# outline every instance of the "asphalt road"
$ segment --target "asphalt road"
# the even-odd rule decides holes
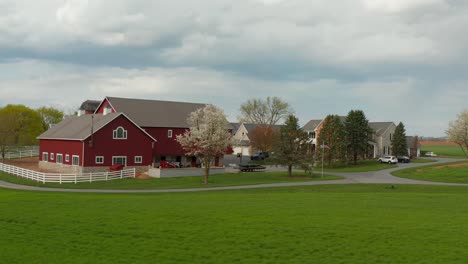
[[[437,182],[431,182],[414,180],[396,177],[391,175],[391,172],[402,169],[427,165],[434,165],[447,162],[458,161],[463,161],[463,159],[450,159],[438,158],[436,162],[428,164],[415,163],[403,164],[398,164],[398,167],[386,170],[371,172],[345,173],[332,173],[345,178],[340,180],[318,181],[298,182],[263,184],[239,186],[217,187],[198,188],[178,189],[156,190],[110,190],[88,189],[74,189],[52,188],[47,188],[21,185],[0,181],[0,187],[3,188],[33,191],[56,192],[87,193],[172,193],[191,192],[212,191],[233,190],[280,187],[319,185],[342,184],[407,184],[453,186],[468,186],[468,184],[445,183]],[[271,166],[267,169],[271,171],[285,170],[285,168]]]

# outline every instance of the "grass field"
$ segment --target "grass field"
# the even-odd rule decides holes
[[[326,175],[322,178],[317,174],[310,176],[304,176],[304,172],[294,172],[292,178],[287,177],[287,172],[262,172],[234,174],[211,175],[209,178],[209,185],[204,185],[202,177],[183,177],[173,178],[151,179],[133,179],[133,178],[118,180],[87,183],[70,183],[66,184],[50,183],[45,184],[38,182],[0,172],[0,180],[24,185],[45,187],[58,188],[102,189],[165,189],[188,188],[211,187],[225,186],[246,185],[286,182],[295,182],[342,179],[343,177],[330,175]]]
[[[455,164],[462,164],[464,163],[452,163],[440,164],[431,166],[427,166],[416,168],[410,168],[402,170],[397,171],[392,173],[394,176],[418,180],[431,181],[438,182],[461,183],[468,183],[468,167],[465,161],[464,166],[459,167]]]
[[[399,186],[395,189],[387,189],[385,185],[360,185],[338,186],[329,185],[301,187],[217,192],[166,194],[78,194],[25,192],[0,189],[0,235],[1,263],[281,263],[432,263],[465,263],[468,258],[466,247],[468,243],[468,204],[467,187]]]
[[[466,158],[466,157],[463,152],[460,148],[459,146],[454,146],[446,145],[448,146],[440,145],[434,145],[432,146],[422,146],[421,149],[423,151],[431,151],[435,153],[440,157],[464,158]]]

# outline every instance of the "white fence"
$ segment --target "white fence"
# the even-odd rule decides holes
[[[131,169],[123,170],[112,172],[101,172],[89,173],[75,174],[53,173],[45,173],[39,172],[5,164],[0,163],[0,170],[13,175],[33,180],[44,183],[73,183],[86,182],[105,181],[117,179],[130,178],[135,178],[136,174],[135,168]]]
[[[26,150],[11,152],[6,152],[5,155],[5,159],[13,159],[31,157],[35,157],[39,156],[39,151],[38,149],[35,149],[31,150]]]

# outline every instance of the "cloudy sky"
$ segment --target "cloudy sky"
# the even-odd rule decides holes
[[[330,113],[344,115],[351,109],[363,109],[371,121],[404,121],[409,135],[443,136],[449,121],[456,118],[456,114],[468,107],[468,0],[188,0],[36,0],[0,0],[0,107],[9,104],[24,104],[31,107],[52,106],[69,111],[88,98],[100,100],[106,95],[111,96],[212,103],[224,108],[230,119],[235,122],[240,104],[251,98],[263,98],[267,96],[279,96],[292,105],[302,124],[311,119],[321,118]]]

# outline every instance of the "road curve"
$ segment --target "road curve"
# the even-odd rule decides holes
[[[436,162],[428,164],[415,163],[405,164],[399,164],[398,168],[394,168],[386,170],[371,172],[345,173],[332,173],[335,175],[344,177],[346,179],[336,180],[319,181],[297,182],[277,183],[250,185],[200,188],[174,189],[150,190],[114,190],[92,189],[77,189],[51,188],[31,186],[21,185],[0,181],[0,188],[31,191],[56,192],[83,193],[172,193],[195,192],[212,191],[235,190],[249,189],[281,187],[300,186],[342,184],[405,184],[428,185],[455,186],[468,186],[468,184],[445,183],[439,182],[433,182],[414,180],[396,177],[391,174],[392,172],[407,168],[424,166],[425,165],[433,165],[447,162],[458,161],[465,161],[462,159],[449,159],[439,158]]]

